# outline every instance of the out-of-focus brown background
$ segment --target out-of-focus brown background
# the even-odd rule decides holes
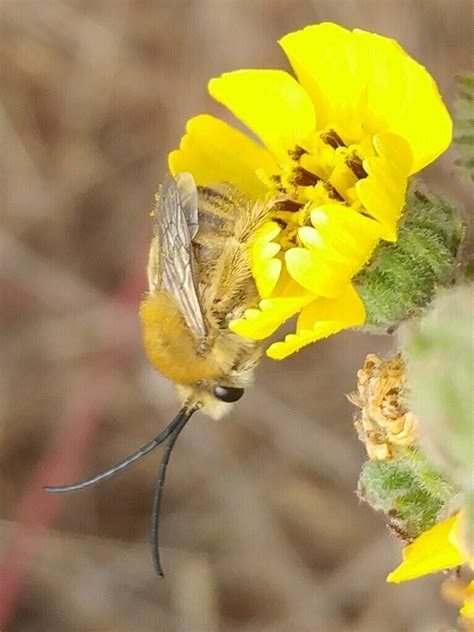
[[[64,483],[106,467],[153,437],[178,409],[173,387],[151,370],[143,354],[137,307],[145,282],[144,266],[151,229],[148,212],[166,165],[167,152],[176,146],[188,117],[201,111],[218,112],[206,92],[207,79],[224,71],[244,67],[287,67],[276,41],[281,35],[310,23],[330,20],[392,36],[433,72],[449,106],[453,101],[455,73],[471,66],[473,4],[468,0],[195,0],[2,0],[0,4],[0,287],[2,306],[0,321],[0,628],[17,632],[225,632],[235,630],[246,632],[427,632],[453,629],[457,612],[439,601],[440,576],[396,587],[384,583],[385,575],[399,562],[400,546],[386,531],[383,517],[360,505],[354,491],[364,452],[351,425],[352,408],[343,395],[354,388],[355,373],[368,351],[388,351],[389,339],[346,333],[315,345],[283,363],[262,362],[256,385],[221,424],[196,415],[183,434],[172,459],[163,506],[161,537],[166,580],[156,580],[148,546],[151,498],[160,454],[155,454],[115,479],[79,495],[49,497],[40,489],[44,483]],[[456,180],[451,151],[424,176],[436,189],[467,205],[469,190]]]

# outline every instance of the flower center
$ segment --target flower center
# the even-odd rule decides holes
[[[272,219],[280,225],[282,230],[277,240],[285,250],[298,245],[298,228],[305,225],[310,225],[310,211],[316,207],[326,204],[341,204],[363,213],[364,209],[356,193],[355,183],[368,176],[363,165],[363,160],[374,153],[370,137],[356,143],[346,142],[340,134],[331,127],[288,150],[288,159],[281,163],[279,172],[271,176],[268,183],[272,194],[276,200]]]

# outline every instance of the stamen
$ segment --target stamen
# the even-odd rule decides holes
[[[292,149],[288,150],[288,154],[293,160],[298,161],[301,157],[303,155],[309,152],[299,145],[297,145]]]
[[[335,130],[331,130],[328,132],[323,132],[320,136],[323,141],[324,142],[329,145],[335,149],[339,147],[347,147],[343,141],[340,137]]]
[[[292,180],[295,185],[300,186],[313,186],[317,184],[321,179],[320,177],[307,170],[300,166],[294,169],[293,174]]]
[[[296,212],[300,210],[304,205],[293,200],[288,199],[286,200],[282,200],[275,203],[275,209],[282,211]]]
[[[347,165],[357,178],[362,179],[366,178],[368,175],[363,166],[361,158],[355,154],[346,157],[345,161]]]
[[[279,174],[275,174],[270,177],[271,181],[275,184],[278,191],[282,192],[286,192],[285,188],[282,184],[282,180],[280,175]]]
[[[328,182],[324,182],[324,186],[326,190],[327,190],[330,197],[336,200],[343,202],[345,201],[343,197],[337,190],[333,185]]]

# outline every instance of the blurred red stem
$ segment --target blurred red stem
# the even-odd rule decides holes
[[[16,606],[29,576],[34,559],[40,552],[42,546],[41,533],[52,527],[59,515],[65,497],[61,495],[49,495],[41,488],[47,484],[58,484],[68,482],[75,478],[80,469],[80,465],[93,439],[101,414],[114,391],[115,385],[131,349],[130,340],[135,330],[136,320],[131,318],[131,312],[135,313],[141,291],[144,265],[141,259],[132,270],[119,290],[113,298],[117,313],[111,324],[115,329],[116,343],[110,351],[102,355],[69,397],[69,409],[54,444],[38,465],[28,488],[20,501],[16,525],[0,561],[0,630],[5,630],[15,611]]]

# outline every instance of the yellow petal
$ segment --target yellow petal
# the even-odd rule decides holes
[[[275,222],[266,222],[257,232],[251,246],[250,251],[252,274],[255,280],[260,297],[265,298],[269,297],[276,285],[279,279],[282,266],[282,262],[276,256],[280,250],[281,246],[272,240],[281,232],[280,226]]]
[[[229,328],[242,337],[259,340],[270,336],[278,327],[292,316],[301,310],[302,307],[310,302],[314,298],[308,293],[304,293],[299,296],[284,298],[272,298],[262,300],[259,305],[259,309],[249,309],[245,311],[245,318],[232,321],[229,324]]]
[[[366,263],[375,245],[380,237],[381,231],[379,224],[373,220],[351,209],[341,205],[328,204],[312,209],[310,216],[313,229],[309,227],[301,227],[299,234],[304,244],[309,232],[302,231],[307,228],[313,233],[316,232],[321,243],[308,241],[306,245],[315,251],[325,255],[330,261],[348,261],[352,274],[358,271],[362,265]]]
[[[368,176],[356,183],[356,192],[366,211],[373,217],[379,221],[382,227],[381,237],[388,241],[397,241],[397,225],[404,206],[408,179],[412,163],[412,153],[409,145],[402,137],[390,132],[383,132],[374,136],[373,142],[377,155],[366,159],[363,164]]]
[[[452,530],[456,527],[459,516],[459,514],[441,522],[419,536],[414,542],[403,549],[403,563],[386,578],[388,582],[398,583],[420,577],[424,575],[450,568],[463,564],[466,560],[459,548],[451,543],[450,538]]]
[[[297,248],[292,248],[285,253],[285,258],[286,268],[295,281],[311,292],[317,295],[329,297],[334,297],[339,293],[344,277],[339,274],[340,271],[335,269],[326,262],[322,261],[319,257],[306,248],[299,247]]]
[[[336,333],[346,328],[361,325],[365,320],[365,308],[360,298],[352,285],[348,285],[341,295],[334,299],[319,298],[303,308],[298,319],[296,333],[287,335],[283,342],[278,342],[271,344],[266,353],[270,358],[281,360],[299,350],[306,345]]]
[[[293,148],[300,138],[307,136],[315,127],[315,114],[310,98],[294,78],[286,72],[278,70],[243,70],[223,74],[220,78],[212,79],[209,84],[209,92],[218,101],[223,104],[252,131],[256,134],[275,155],[281,157],[286,156],[288,149]]]
[[[302,286],[315,294],[326,297],[336,297],[346,287],[352,277],[360,270],[370,257],[381,235],[381,228],[378,222],[366,217],[355,211],[340,204],[331,204],[321,206],[311,211],[311,220],[313,227],[301,227],[297,233],[304,247],[289,249],[285,254],[286,267],[290,275]]]
[[[465,511],[461,510],[457,515],[457,519],[454,523],[449,535],[449,542],[456,548],[463,553],[466,563],[470,565],[473,570],[474,568],[474,558],[471,550],[472,542],[469,542],[467,537],[468,529],[466,525],[467,517]]]
[[[351,284],[347,284],[339,296],[335,299],[330,300],[322,298],[316,300],[302,310],[297,322],[297,333],[317,328],[322,321],[336,321],[344,323],[343,327],[355,326],[363,323],[365,319],[365,308],[363,303],[357,292]]]
[[[352,32],[338,25],[327,22],[306,27],[302,30],[291,33],[282,38],[279,42],[288,58],[300,82],[311,97],[315,107],[319,129],[333,124],[343,130],[352,117],[360,122],[361,116],[354,116],[355,109],[365,112],[365,78],[361,71],[365,64],[359,58],[360,51],[355,47]]]
[[[395,40],[356,29],[354,34],[360,44],[365,48],[368,58],[368,109],[375,113],[381,113],[391,131],[405,138],[409,143],[413,152],[414,162],[411,173],[415,173],[430,163],[448,147],[452,138],[452,120],[443,102],[435,81],[426,69],[407,54]]]
[[[259,169],[269,174],[274,172],[276,167],[272,157],[268,151],[246,135],[219,119],[209,115],[199,115],[189,120],[187,126],[185,135],[182,139],[179,149],[171,152],[169,156],[169,167],[172,174],[176,175],[181,172],[191,172],[198,185],[210,185],[220,182],[228,182],[235,185],[242,191],[254,199],[262,196],[266,193],[266,188],[257,175],[255,170]]]
[[[270,258],[261,261],[257,272],[254,272],[253,274],[260,297],[265,298],[270,296],[279,279],[282,268],[282,261],[277,258]]]
[[[403,137],[409,142],[414,154],[413,173],[430,163],[448,147],[452,136],[452,122],[439,94],[436,84],[426,69],[411,58],[394,40],[361,30],[349,31],[335,24],[323,23],[287,35],[280,42],[300,81],[314,102],[319,126],[333,125],[345,128],[351,133],[357,133],[356,121],[362,122],[366,130],[373,132],[389,129]]]

